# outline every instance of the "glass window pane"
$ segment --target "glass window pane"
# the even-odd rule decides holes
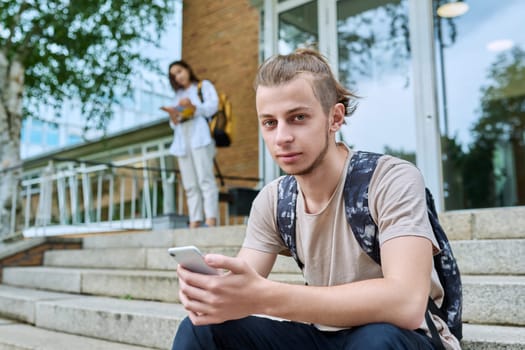
[[[43,143],[43,136],[42,138],[43,130],[43,124],[41,121],[33,119],[30,131],[29,132],[29,143],[35,145],[42,145]]]
[[[436,34],[436,48],[440,82],[440,110],[442,135],[445,200],[447,210],[455,209],[518,205],[525,205],[525,31],[521,30],[525,8],[525,2],[520,0],[480,0],[468,2],[469,10],[462,15],[451,18],[442,18],[435,14]],[[435,1],[435,10],[443,1]]]
[[[46,135],[46,146],[51,146],[55,147],[59,145],[59,134],[58,125],[49,123],[47,126]]]
[[[411,83],[411,60],[409,48],[408,15],[408,1],[366,1],[340,0],[337,5],[337,15],[339,78],[342,83],[360,96],[359,105],[354,115],[348,119],[342,131],[342,136],[345,141],[357,149],[393,154],[415,162],[415,127],[414,96]]]
[[[79,135],[71,134],[67,136],[67,145],[71,145],[80,143],[82,142],[82,138]]]
[[[278,42],[278,50],[280,54],[287,54],[293,52],[296,48],[306,47],[318,49],[318,32],[317,9],[317,1],[313,1],[305,4],[279,14],[279,19],[278,23],[279,27],[278,32],[279,37]]]

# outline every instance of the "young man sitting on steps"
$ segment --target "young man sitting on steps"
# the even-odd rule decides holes
[[[303,264],[303,275],[308,285],[295,285],[267,280],[278,255],[288,249],[279,232],[277,216],[277,202],[285,194],[278,192],[280,178],[265,186],[254,201],[248,222],[245,240],[236,258],[211,253],[204,258],[209,266],[228,271],[218,277],[194,273],[179,266],[180,299],[189,315],[179,327],[172,348],[178,350],[209,349],[367,349],[435,349],[425,319],[429,295],[439,304],[443,296],[443,290],[433,266],[432,254],[439,249],[427,217],[424,182],[417,168],[410,163],[386,155],[379,159],[368,189],[369,212],[378,226],[381,265],[377,264],[361,249],[346,219],[343,191],[348,166],[354,152],[344,144],[336,142],[336,133],[355,107],[355,96],[336,81],[326,60],[313,50],[299,50],[291,54],[269,58],[259,69],[255,85],[258,120],[267,149],[284,172],[294,176],[298,191],[295,210],[288,213],[295,224],[297,257]],[[459,342],[449,331],[445,322],[431,315],[445,349],[460,349]]]

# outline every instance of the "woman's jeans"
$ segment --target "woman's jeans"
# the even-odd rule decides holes
[[[430,350],[434,349],[430,338],[421,332],[402,329],[387,323],[370,324],[334,332],[322,331],[313,326],[308,324],[286,321],[278,321],[261,317],[251,316],[238,320],[228,321],[221,324],[206,326],[194,326],[188,317],[181,323],[173,343],[172,350],[234,350],[288,350],[292,349],[307,350],[385,350],[420,349]]]

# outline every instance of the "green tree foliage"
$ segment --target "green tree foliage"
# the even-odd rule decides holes
[[[522,140],[525,129],[525,51],[518,47],[514,47],[511,51],[501,54],[491,66],[488,73],[488,78],[492,81],[481,89],[482,98],[481,101],[481,108],[482,116],[472,130],[474,135],[479,138],[482,135],[491,140],[498,141],[503,141]]]
[[[383,153],[391,155],[410,162],[414,164],[416,164],[416,157],[415,152],[411,151],[407,151],[403,149],[395,149],[386,145],[384,147]]]
[[[497,205],[496,200],[494,170],[494,165],[492,160],[495,149],[495,145],[494,141],[484,135],[480,135],[476,142],[472,144],[464,158],[463,169],[463,180],[465,197],[464,208],[479,208],[492,207]]]
[[[64,100],[74,99],[80,102],[82,112],[91,127],[102,127],[111,115],[111,103],[114,102],[117,87],[128,92],[130,88],[130,78],[133,67],[142,66],[154,69],[154,63],[140,51],[140,43],[156,43],[167,22],[173,16],[175,0],[87,0],[83,1],[63,0],[1,0],[0,5],[0,49],[10,63],[19,62],[25,70],[24,85],[24,93],[26,112],[35,112],[36,101],[47,103],[59,108]]]
[[[481,88],[481,116],[478,122],[473,126],[472,130],[475,140],[471,149],[471,153],[479,155],[483,152],[492,152],[485,156],[485,160],[492,164],[493,151],[498,146],[508,145],[512,156],[515,175],[515,183],[517,191],[517,202],[511,204],[520,205],[525,204],[525,51],[517,45],[511,50],[500,54],[489,69],[488,74],[489,83]],[[486,183],[481,184],[479,189],[488,188],[494,189],[496,181],[500,182],[507,181],[505,174],[493,171],[492,179],[486,179]],[[486,200],[478,206],[486,206],[486,202],[493,201],[491,205],[497,205],[498,193],[487,193]],[[473,162],[472,167],[478,174],[481,162]]]
[[[385,3],[375,2],[344,1],[339,4],[339,13],[347,15],[338,19],[338,25],[339,74],[341,82],[347,86],[357,86],[360,78],[367,77],[389,71],[399,70],[404,73],[408,71],[408,65],[410,54],[408,19],[408,0],[398,0]]]
[[[21,207],[17,197],[18,181],[21,173],[20,150],[21,117],[30,113],[38,116],[38,107],[43,104],[57,108],[62,107],[64,101],[70,100],[78,103],[85,120],[85,128],[103,128],[111,116],[115,100],[131,89],[133,69],[139,67],[154,69],[155,64],[141,49],[146,44],[156,44],[169,19],[173,17],[176,0],[0,0],[0,236],[10,229],[9,214],[14,211],[19,212]]]
[[[471,129],[473,140],[466,151],[462,150],[461,146],[456,139],[442,138],[443,151],[446,155],[445,164],[447,177],[445,181],[448,188],[447,209],[468,208],[479,208],[505,205],[497,188],[498,183],[503,184],[507,181],[514,181],[517,189],[517,203],[509,204],[525,204],[525,53],[519,46],[511,50],[500,54],[489,68],[487,74],[487,83],[481,87],[480,110],[480,117]],[[514,163],[509,165],[515,170],[515,176],[508,176],[505,169],[497,169],[494,160],[495,154],[505,146],[505,152],[510,151]]]

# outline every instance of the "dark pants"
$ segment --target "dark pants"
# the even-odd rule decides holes
[[[288,350],[292,349],[309,350],[400,350],[404,349],[423,350],[433,350],[430,338],[417,331],[404,330],[390,324],[384,323],[371,324],[341,331],[331,332],[321,331],[311,325],[295,322],[270,320],[266,318],[251,316],[243,319],[225,322],[221,324],[208,326],[194,326],[188,317],[182,322],[175,337],[172,350]]]

